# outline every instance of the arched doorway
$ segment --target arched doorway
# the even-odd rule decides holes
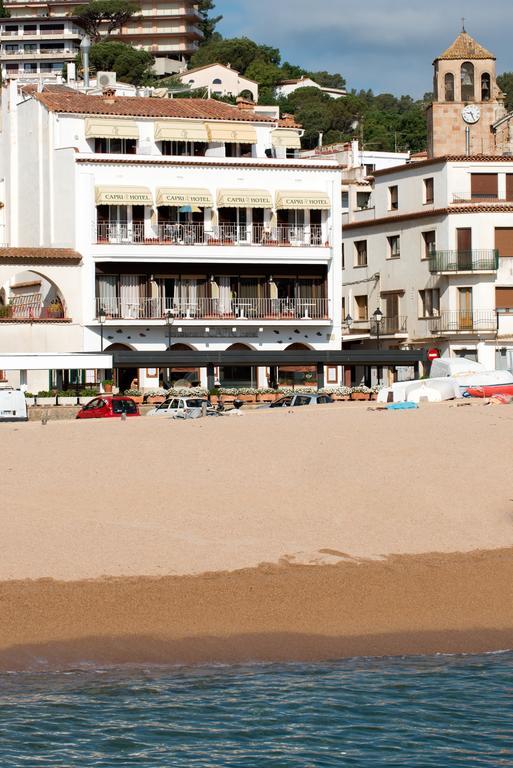
[[[245,388],[243,387],[253,388],[257,385],[256,366],[249,365],[224,365],[219,368],[219,380],[222,387],[233,388]],[[227,348],[226,352],[240,352],[251,351],[253,348],[249,345],[242,343],[235,343]]]
[[[169,389],[173,387],[187,388],[200,386],[201,380],[200,369],[196,367],[189,367],[181,365],[174,365],[172,364],[168,367],[160,369],[159,377],[160,379],[160,386],[165,389]],[[194,347],[188,344],[182,343],[175,343],[170,346],[171,357],[173,353],[196,351]]]
[[[287,365],[286,363],[278,366],[278,382],[279,386],[285,386],[294,388],[298,386],[315,388],[318,384],[317,369],[317,365]],[[292,351],[310,351],[312,347],[303,343],[294,343],[285,348],[285,353]]]
[[[114,386],[117,386],[120,392],[124,392],[127,390],[134,388],[138,388],[139,384],[139,368],[131,367],[129,368],[117,368],[112,371],[105,370],[105,379],[109,379],[112,378]],[[129,345],[121,343],[114,343],[104,349],[105,352],[123,351],[133,351]]]

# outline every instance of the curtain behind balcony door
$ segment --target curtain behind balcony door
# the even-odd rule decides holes
[[[128,319],[137,319],[139,315],[140,303],[140,296],[139,275],[120,275],[120,300],[122,317]]]
[[[180,311],[188,314],[196,309],[198,295],[197,284],[197,279],[181,279],[175,281],[174,288],[174,306]]]
[[[118,277],[115,275],[101,275],[97,277],[97,296],[98,310],[102,310],[107,315],[113,315],[117,314],[117,285]]]
[[[232,313],[232,302],[231,279],[229,276],[222,276],[218,278],[219,292],[219,312],[224,315]]]

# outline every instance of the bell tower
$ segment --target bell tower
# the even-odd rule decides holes
[[[448,155],[493,155],[497,153],[492,127],[497,120],[505,114],[504,97],[496,84],[496,57],[473,39],[464,29],[450,47],[434,61],[434,100],[428,111],[428,156],[433,157]]]

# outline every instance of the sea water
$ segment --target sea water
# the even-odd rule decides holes
[[[58,672],[42,671],[0,675],[0,768],[65,768],[131,766],[178,768],[219,768],[225,766],[247,768],[322,768],[350,766],[405,766],[419,768],[494,767],[513,766],[513,653],[480,656],[391,659],[363,659],[324,664],[294,664],[183,668],[83,668]]]

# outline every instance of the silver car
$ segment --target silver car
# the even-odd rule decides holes
[[[207,408],[207,416],[213,415],[217,415],[217,411],[212,406],[209,401],[203,398],[194,398],[179,397],[175,398],[171,398],[160,404],[148,412],[147,416],[166,416],[169,418],[197,418],[202,415],[203,405],[206,404]]]
[[[329,395],[325,394],[311,393],[298,393],[296,394],[287,395],[273,402],[260,407],[263,408],[271,408],[292,407],[317,405],[333,403],[334,401]]]

